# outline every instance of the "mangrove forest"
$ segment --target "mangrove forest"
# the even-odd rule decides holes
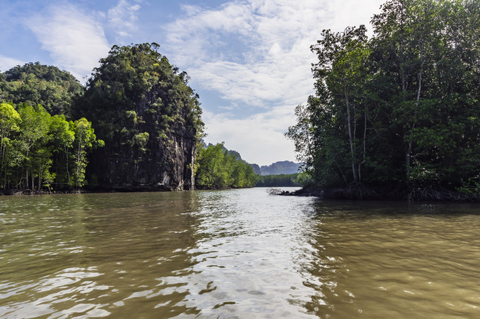
[[[315,186],[322,188],[324,192],[338,198],[370,198],[449,199],[453,200],[475,198],[480,191],[480,2],[472,1],[393,0],[385,3],[371,21],[373,36],[368,38],[366,26],[348,27],[341,33],[323,29],[320,39],[310,48],[319,60],[311,66],[315,83],[315,94],[309,97],[307,103],[296,107],[297,124],[289,128],[286,136],[294,141],[299,161],[303,162]]]

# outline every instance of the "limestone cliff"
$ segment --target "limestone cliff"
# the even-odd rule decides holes
[[[107,58],[101,60],[101,66],[97,68],[88,82],[84,96],[76,102],[73,113],[77,116],[86,116],[91,118],[97,133],[97,137],[105,141],[105,147],[97,150],[92,156],[87,175],[91,181],[89,185],[105,189],[130,190],[176,190],[193,189],[195,183],[192,168],[195,162],[196,147],[203,125],[200,118],[201,112],[198,96],[188,85],[188,76],[170,64],[167,58],[157,52],[158,44],[140,44],[123,47],[113,47]]]

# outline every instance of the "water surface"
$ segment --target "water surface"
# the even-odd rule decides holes
[[[293,318],[480,318],[480,216],[477,204],[431,204],[387,202],[336,202],[304,197],[269,196],[264,188],[238,190],[156,193],[101,194],[7,197],[0,198],[0,318],[7,318]]]

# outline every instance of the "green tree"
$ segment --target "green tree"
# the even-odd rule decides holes
[[[0,74],[0,102],[26,103],[32,106],[40,104],[51,114],[65,114],[70,115],[70,111],[73,101],[77,96],[82,95],[84,90],[82,86],[74,76],[67,72],[59,70],[58,67],[42,65],[38,62],[34,63],[28,63],[22,66],[17,66]]]
[[[318,186],[334,187],[362,183],[383,191],[397,189],[400,184],[414,197],[423,192],[433,198],[435,192],[422,191],[418,194],[417,189],[445,188],[478,191],[480,179],[480,147],[478,143],[480,128],[480,101],[478,61],[480,57],[480,2],[472,1],[394,0],[386,2],[372,19],[374,36],[368,40],[363,26],[356,28],[349,27],[339,34],[324,29],[321,39],[311,48],[319,60],[313,67],[316,93],[308,98],[307,104],[296,107],[297,124],[289,129],[286,135],[293,140],[308,173]]]
[[[73,155],[74,161],[74,167],[73,182],[75,187],[78,188],[83,186],[87,184],[87,180],[85,178],[86,167],[88,163],[87,154],[90,150],[96,147],[103,147],[105,143],[101,140],[97,140],[92,127],[92,123],[85,119],[86,118],[82,118],[74,122],[73,129],[75,133],[74,143],[73,141],[74,151]]]
[[[48,141],[48,132],[51,116],[41,105],[33,106],[23,104],[18,107],[18,112],[22,120],[20,124],[20,130],[16,145],[19,149],[20,153],[21,161],[23,165],[25,179],[24,182],[25,188],[29,188],[34,189],[35,185],[34,181],[36,168],[38,175],[41,175],[43,171],[48,165],[46,158],[48,157],[48,152],[44,149]]]
[[[9,154],[7,154],[7,150],[12,146],[10,137],[12,133],[20,130],[18,125],[21,121],[21,118],[17,111],[13,107],[13,105],[8,103],[0,103],[0,135],[1,139],[0,144],[0,153],[1,157],[0,168],[0,178],[3,178],[3,188],[5,188],[6,182],[6,174],[7,170],[5,161]]]
[[[193,167],[197,143],[203,129],[203,123],[200,118],[201,112],[198,96],[188,84],[189,76],[172,65],[166,57],[158,53],[159,46],[153,42],[128,46],[113,46],[107,57],[100,60],[100,66],[94,69],[92,77],[87,83],[85,95],[77,101],[72,113],[75,118],[87,117],[93,121],[98,137],[106,141],[106,147],[92,154],[92,172],[98,176],[99,182],[105,185],[140,184],[159,185],[168,184],[175,188],[192,187]]]
[[[248,187],[252,187],[256,184],[257,175],[254,171],[252,166],[240,159],[237,152],[229,152],[224,146],[224,142],[204,148],[201,148],[197,158],[198,168],[196,172],[196,182],[199,187],[213,188],[236,187],[234,188]]]
[[[51,121],[49,131],[52,154],[54,154],[54,160],[55,176],[57,179],[57,185],[59,181],[63,185],[68,185],[72,183],[71,174],[70,156],[75,138],[74,124],[72,121],[68,122],[63,115],[56,115],[51,118]]]
[[[344,32],[334,33],[329,30],[322,31],[322,39],[310,49],[317,54],[319,61],[314,67],[314,74],[318,95],[323,95],[320,100],[330,100],[330,111],[334,114],[327,119],[334,121],[338,118],[345,118],[348,136],[352,173],[354,182],[361,182],[361,167],[365,162],[365,152],[367,124],[367,109],[365,103],[365,86],[368,76],[365,63],[369,55],[367,44],[366,29],[363,25],[358,28],[346,28]],[[363,160],[359,159],[357,130],[359,126],[363,126]],[[346,112],[339,108],[343,105]],[[358,120],[363,118],[363,124]],[[326,84],[328,90],[324,89]]]

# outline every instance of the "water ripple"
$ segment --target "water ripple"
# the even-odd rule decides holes
[[[480,295],[478,267],[480,260],[480,218],[476,205],[420,204],[378,202],[325,202],[312,198],[269,196],[263,188],[242,190],[158,193],[69,195],[63,196],[3,197],[0,201],[0,317],[7,318],[263,318],[473,318],[480,316]]]

